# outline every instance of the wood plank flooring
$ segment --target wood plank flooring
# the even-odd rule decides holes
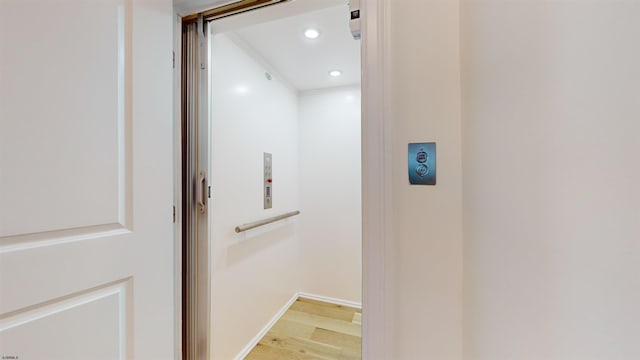
[[[298,298],[295,302],[246,357],[245,360],[361,360],[361,310],[354,308],[303,298]]]

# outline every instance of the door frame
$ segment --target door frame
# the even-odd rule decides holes
[[[391,328],[391,314],[392,306],[387,287],[392,280],[393,262],[393,249],[390,245],[392,234],[392,135],[390,77],[391,62],[390,49],[390,0],[365,0],[361,2],[362,30],[361,56],[362,80],[362,223],[363,228],[362,249],[363,279],[362,358],[367,360],[390,359],[394,332],[385,330]]]
[[[388,287],[393,279],[394,257],[391,244],[392,224],[392,135],[390,77],[391,62],[390,0],[366,0],[361,2],[362,40],[361,44],[362,94],[362,228],[362,291],[363,314],[362,325],[362,358],[368,360],[391,359],[394,332],[385,330],[392,328],[391,317],[393,306]],[[182,17],[226,4],[229,0],[213,0],[204,4],[197,0],[187,0],[175,6],[174,39],[174,110],[175,138],[174,151],[175,201],[177,212],[181,209],[181,186],[180,182],[181,164],[180,146],[181,142],[181,67],[180,62]],[[176,285],[176,359],[182,359],[181,313],[182,309],[181,292],[181,247],[176,251],[176,273],[174,277]],[[176,214],[176,246],[180,247],[182,242],[181,233],[180,214]]]
[[[174,98],[173,102],[174,116],[174,134],[173,153],[174,157],[173,161],[174,177],[174,206],[173,210],[174,228],[174,242],[175,246],[174,267],[175,271],[174,278],[175,323],[174,334],[175,350],[174,359],[182,359],[182,350],[183,346],[182,335],[182,218],[182,89],[181,85],[182,81],[182,17],[175,11],[173,24],[174,44],[172,57],[173,75],[173,84]]]

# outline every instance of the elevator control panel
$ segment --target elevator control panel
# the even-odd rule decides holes
[[[264,163],[263,161],[264,167],[264,209],[268,209],[272,208],[272,189],[273,185],[272,172],[272,154],[268,153],[264,153]]]
[[[436,185],[436,142],[431,142],[429,143],[409,143],[408,148],[408,171],[410,184],[417,185]]]
[[[360,0],[350,0],[349,2],[350,20],[349,25],[350,23],[350,28],[352,35],[355,40],[361,40],[361,23],[360,16],[361,18],[360,11]]]

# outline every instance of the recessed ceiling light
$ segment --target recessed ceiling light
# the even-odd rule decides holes
[[[309,39],[314,39],[318,38],[319,34],[319,31],[315,29],[309,28],[311,29],[307,29],[304,33],[305,37]]]
[[[331,77],[337,77],[341,76],[342,72],[343,71],[337,70],[332,70],[328,72]]]
[[[247,94],[249,91],[249,87],[248,87],[244,85],[236,85],[234,89],[236,93],[241,94]]]

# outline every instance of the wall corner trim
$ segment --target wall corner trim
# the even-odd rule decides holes
[[[319,295],[302,292],[299,292],[298,295],[299,298],[304,298],[312,300],[320,301],[333,304],[338,305],[356,308],[358,309],[362,309],[362,303],[358,302],[340,299]]]

